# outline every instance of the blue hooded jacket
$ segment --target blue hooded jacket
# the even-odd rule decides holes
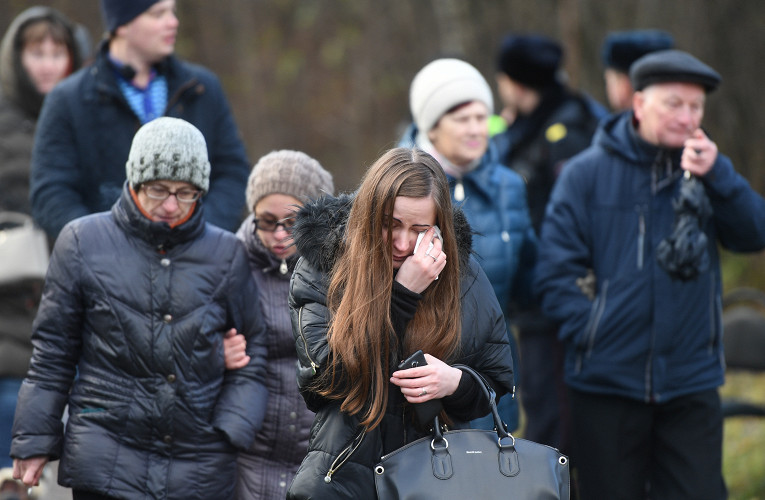
[[[765,202],[736,171],[727,157],[719,154],[710,172],[701,179],[714,213],[702,228],[708,239],[709,266],[694,280],[685,282],[672,279],[656,261],[656,246],[671,233],[674,217],[672,202],[677,196],[683,171],[678,167],[681,150],[669,151],[649,145],[638,137],[632,124],[631,111],[608,118],[595,135],[592,146],[570,160],[564,168],[551,195],[541,233],[535,287],[540,294],[544,313],[561,323],[560,336],[566,346],[565,372],[568,385],[581,391],[622,396],[648,402],[662,402],[680,396],[718,387],[723,383],[724,366],[721,337],[721,279],[717,244],[734,251],[758,251],[765,247]],[[595,299],[591,300],[576,283],[592,269],[596,278]]]

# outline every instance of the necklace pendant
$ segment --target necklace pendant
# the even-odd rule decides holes
[[[455,184],[454,193],[454,197],[455,201],[463,201],[465,197],[464,188],[464,187],[461,181],[459,181]]]

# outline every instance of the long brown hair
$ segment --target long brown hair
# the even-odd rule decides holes
[[[458,350],[461,332],[459,256],[455,237],[451,201],[447,179],[440,165],[432,156],[418,149],[396,148],[385,152],[369,169],[362,180],[348,218],[344,251],[333,267],[328,293],[328,306],[331,313],[328,340],[331,355],[321,394],[342,400],[341,409],[349,414],[360,414],[362,424],[372,429],[379,424],[386,410],[392,354],[400,351],[407,355],[419,349],[445,361]],[[443,234],[443,248],[448,258],[439,280],[433,282],[423,293],[415,315],[408,325],[403,344],[399,347],[390,316],[392,286],[394,277],[392,254],[393,203],[398,196],[417,198],[432,197],[436,208],[436,222]],[[387,243],[382,237],[387,230]]]

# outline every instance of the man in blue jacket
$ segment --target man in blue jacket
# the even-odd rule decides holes
[[[721,499],[727,497],[722,472],[722,419],[717,389],[723,382],[724,371],[721,335],[721,280],[717,243],[732,251],[758,251],[765,247],[765,200],[750,187],[700,128],[707,94],[716,88],[721,78],[714,70],[686,52],[667,50],[648,54],[634,64],[630,72],[635,91],[632,110],[607,119],[596,134],[592,146],[573,158],[562,171],[551,196],[542,229],[536,287],[541,296],[544,312],[561,323],[559,336],[565,345],[565,374],[571,397],[573,426],[572,466],[578,469],[579,494],[582,499],[614,498],[644,500],[648,488],[652,499]],[[676,274],[656,252],[675,236],[678,220],[673,203],[690,182],[699,186],[696,202],[711,207],[711,213],[695,219],[698,231],[694,240],[701,253],[688,274]]]
[[[218,79],[207,69],[178,60],[173,55],[178,25],[174,0],[102,0],[101,4],[109,39],[102,42],[94,63],[76,73],[56,87],[46,98],[37,127],[31,167],[30,192],[33,216],[53,239],[67,222],[83,215],[108,210],[119,197],[125,177],[124,165],[133,136],[141,125],[163,115],[180,118],[193,124],[203,133],[208,146],[211,165],[210,189],[205,197],[206,217],[209,222],[228,230],[235,230],[239,224],[244,206],[244,194],[250,166],[234,120]]]

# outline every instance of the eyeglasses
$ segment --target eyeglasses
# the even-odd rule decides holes
[[[281,220],[265,219],[254,218],[254,223],[257,229],[268,232],[275,232],[280,225],[288,234],[293,232],[295,221],[295,217],[289,217]]]
[[[188,189],[182,189],[175,192],[172,192],[168,189],[160,185],[144,185],[143,190],[150,199],[165,201],[171,195],[175,196],[179,203],[192,203],[198,200],[201,194],[200,190]]]

